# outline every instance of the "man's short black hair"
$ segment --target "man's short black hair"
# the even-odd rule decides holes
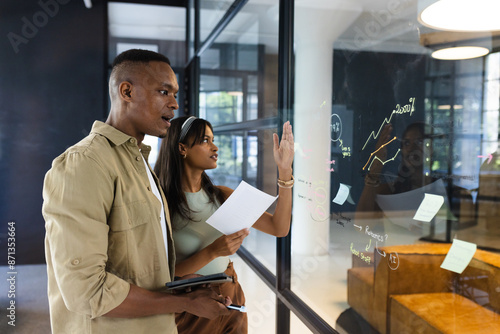
[[[130,61],[131,62],[140,62],[147,63],[151,61],[157,61],[164,62],[171,66],[170,61],[166,56],[159,53],[147,50],[139,49],[130,49],[119,54],[113,61],[112,68],[114,68],[124,62]]]

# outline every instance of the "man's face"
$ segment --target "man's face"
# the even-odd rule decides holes
[[[143,138],[145,134],[162,138],[166,136],[167,130],[170,126],[170,121],[174,116],[174,111],[178,109],[178,104],[176,99],[179,88],[175,74],[171,68],[167,63],[157,61],[149,62],[149,66],[144,66],[132,84],[132,97],[128,116],[131,122],[134,134],[129,134],[138,138]]]

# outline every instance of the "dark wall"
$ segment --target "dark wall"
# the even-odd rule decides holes
[[[95,119],[104,120],[107,113],[107,71],[106,67],[107,17],[105,5],[100,1],[93,1],[93,8],[87,10],[82,0],[1,0],[0,6],[0,108],[0,264],[6,264],[11,247],[7,248],[8,226],[15,225],[15,264],[45,263],[43,243],[45,232],[43,218],[41,214],[43,178],[53,159],[88,133]]]
[[[394,129],[392,135],[401,137],[406,127],[412,123],[424,120],[425,77],[427,59],[424,55],[412,54],[373,52],[361,52],[351,53],[340,50],[335,50],[333,64],[333,109],[344,111],[343,119],[350,119],[351,128],[344,126],[343,131],[344,143],[351,147],[351,156],[343,158],[340,154],[334,154],[340,150],[332,144],[332,156],[336,161],[336,173],[332,174],[331,195],[333,199],[339,190],[339,183],[352,185],[350,192],[354,203],[345,203],[342,207],[334,203],[330,207],[332,213],[342,210],[346,212],[354,212],[364,186],[364,176],[366,172],[363,168],[376,146],[376,140],[371,140],[364,150],[362,149],[372,131],[377,132],[386,118],[390,118]],[[416,111],[410,118],[409,114],[397,115],[391,118],[391,114],[398,104],[402,106],[409,103],[409,98],[415,98],[415,107]],[[389,157],[393,156],[400,147],[400,142],[396,141],[387,147]],[[394,163],[386,166],[384,170],[396,173],[400,162],[400,154]]]

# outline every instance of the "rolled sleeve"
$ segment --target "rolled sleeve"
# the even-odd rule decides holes
[[[45,180],[43,214],[46,221],[46,231],[47,251],[57,286],[68,310],[94,318],[103,315],[119,305],[126,297],[130,288],[129,283],[106,271],[109,227],[106,222],[113,202],[113,180],[94,159],[80,152],[71,152],[63,155],[54,161],[52,168],[47,174]]]

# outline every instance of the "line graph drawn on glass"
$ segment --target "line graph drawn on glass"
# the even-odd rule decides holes
[[[415,97],[413,97],[409,99],[410,103],[405,105],[402,108],[398,103],[395,108],[392,112],[389,118],[385,118],[376,134],[375,133],[374,131],[371,132],[363,146],[362,150],[364,150],[371,139],[375,140],[376,139],[377,139],[380,134],[380,133],[385,125],[390,123],[392,119],[395,114],[404,114],[409,113],[410,118],[411,117],[415,111],[414,102],[415,104]]]

